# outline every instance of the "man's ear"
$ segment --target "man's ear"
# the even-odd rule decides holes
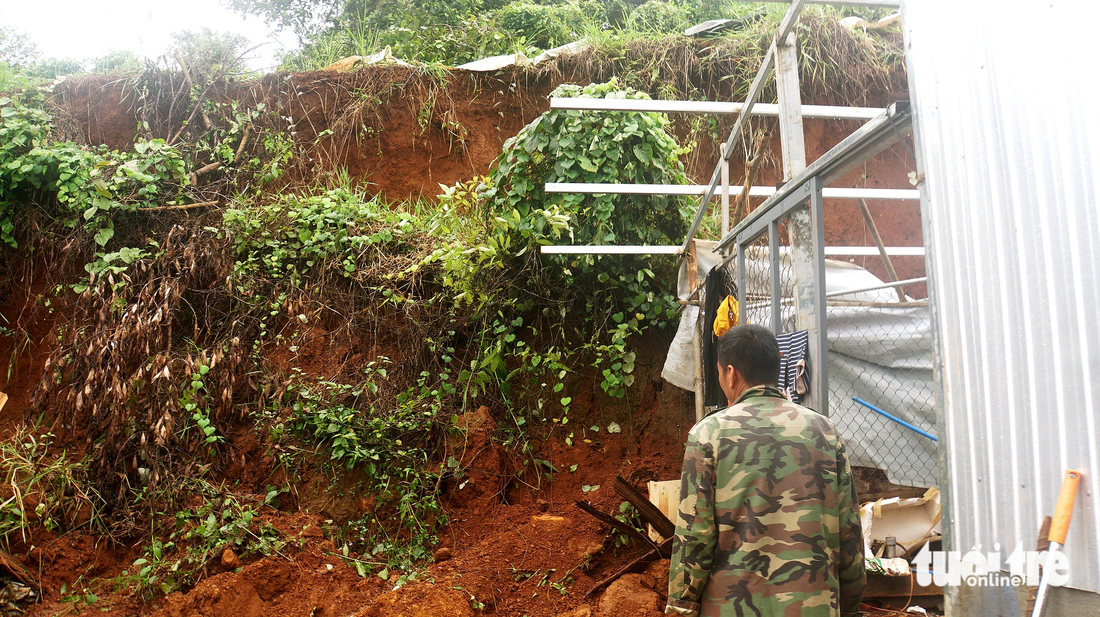
[[[736,369],[731,365],[727,365],[724,367],[720,367],[720,377],[723,382],[732,385],[734,378],[736,374]]]

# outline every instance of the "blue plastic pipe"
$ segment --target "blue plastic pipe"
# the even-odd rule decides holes
[[[935,436],[897,417],[857,397],[851,397],[854,401],[863,406],[868,408],[889,419],[913,431],[934,441],[938,442],[938,438]]]

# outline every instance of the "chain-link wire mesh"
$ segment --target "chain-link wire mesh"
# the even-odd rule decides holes
[[[886,470],[891,481],[898,484],[929,486],[939,483],[935,441],[871,409],[869,404],[932,435],[936,435],[932,363],[932,345],[927,302],[898,302],[892,287],[871,292],[836,296],[827,302],[829,353],[829,414],[847,442],[851,464]],[[860,398],[866,405],[853,399]]]
[[[770,238],[767,232],[745,248],[745,306],[740,308],[741,312],[740,322],[762,325],[778,333],[793,332],[797,323],[796,311],[793,300],[794,282],[794,271],[789,249],[790,245],[785,219],[779,224],[777,238],[779,262],[779,283],[780,327],[776,329],[773,324],[772,293],[772,272]],[[729,281],[737,282],[736,258],[731,258],[724,266]],[[732,285],[728,293],[736,294]]]
[[[745,305],[741,311],[742,315],[741,322],[761,325],[773,329],[772,322],[771,299],[771,258],[769,244],[769,235],[765,234],[745,248],[745,284],[746,288],[744,293]]]

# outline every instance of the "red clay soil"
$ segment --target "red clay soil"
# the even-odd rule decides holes
[[[8,402],[0,412],[0,436],[6,436],[13,428],[24,420],[30,394],[42,377],[44,364],[49,352],[49,335],[54,325],[53,308],[49,305],[53,294],[52,283],[40,269],[20,268],[12,270],[12,280],[0,279],[0,325],[12,331],[12,336],[0,336],[0,391],[9,395]]]
[[[549,461],[558,471],[549,475],[523,471],[522,458],[491,440],[495,422],[485,407],[460,417],[466,437],[448,444],[467,474],[443,486],[448,524],[440,529],[435,563],[408,585],[396,588],[402,572],[391,572],[386,582],[373,573],[362,578],[345,562],[329,532],[332,518],[352,521],[370,508],[352,479],[341,485],[344,498],[334,498],[322,474],[296,479],[299,499],[289,499],[282,512],[264,507],[262,520],[275,526],[289,542],[279,555],[235,561],[216,559],[208,564],[205,577],[193,588],[145,603],[134,597],[121,577],[143,553],[143,547],[113,546],[105,539],[77,531],[60,537],[32,526],[28,540],[13,539],[10,549],[41,581],[43,601],[29,609],[28,615],[274,616],[278,615],[439,616],[489,614],[540,617],[600,615],[653,614],[664,600],[667,561],[654,564],[648,574],[631,575],[599,595],[584,597],[592,586],[647,549],[631,546],[616,548],[608,529],[575,506],[575,500],[586,500],[607,513],[617,514],[622,500],[611,488],[611,480],[619,474],[644,489],[646,481],[678,477],[682,442],[693,416],[690,394],[664,383],[659,376],[668,336],[650,336],[640,349],[635,371],[638,385],[625,402],[607,398],[594,382],[573,384],[573,419],[568,432],[559,426],[534,446],[538,457]],[[231,435],[243,458],[224,471],[228,480],[241,480],[242,491],[270,480],[271,467],[252,431],[244,428]],[[330,353],[310,354],[306,368],[324,375],[339,372]],[[621,424],[621,434],[606,433],[611,421]],[[574,433],[575,446],[565,445],[567,434]],[[650,613],[638,612],[638,606],[655,607]]]

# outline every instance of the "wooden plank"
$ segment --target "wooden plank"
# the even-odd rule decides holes
[[[644,570],[645,566],[654,561],[666,551],[671,555],[672,538],[670,537],[661,543],[657,549],[650,549],[632,561],[622,568],[592,587],[584,596],[589,597],[600,591],[623,575],[625,574],[639,572]]]
[[[688,245],[688,249],[685,255],[685,265],[687,272],[689,287],[689,293],[692,294],[699,288],[698,274],[697,251],[695,242],[693,239]]]
[[[874,240],[884,264],[889,278],[889,282],[895,282],[899,280],[889,255],[877,229],[866,202],[862,199],[856,199],[859,206],[865,222]],[[898,286],[895,289],[899,302],[906,302],[905,294],[902,287]]]
[[[867,572],[867,584],[863,594],[864,600],[875,598],[896,598],[930,596],[943,596],[943,588],[935,585],[922,586],[917,583],[915,574],[899,577],[891,577],[875,572]]]
[[[634,506],[648,523],[663,537],[670,538],[675,535],[675,524],[670,520],[653,504],[622,477],[616,476],[613,485],[615,491]]]
[[[587,502],[576,500],[575,505],[580,509],[602,522],[624,533],[636,541],[642,546],[649,546],[656,549],[656,545],[648,538],[629,525],[619,520],[608,514],[602,512]]]

